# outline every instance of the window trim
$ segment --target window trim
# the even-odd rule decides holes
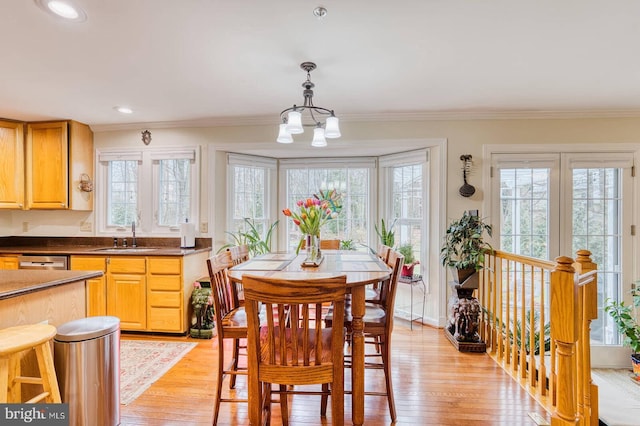
[[[103,149],[96,149],[96,173],[98,182],[108,182],[108,162],[115,160],[135,160],[139,162],[138,175],[138,221],[136,229],[138,236],[151,235],[163,237],[178,237],[180,226],[157,226],[157,195],[158,181],[157,164],[159,159],[177,159],[184,158],[192,161],[191,174],[191,214],[188,220],[193,223],[199,223],[200,183],[200,146],[191,147],[159,148],[142,150],[121,148]],[[96,209],[95,213],[96,225],[96,235],[111,235],[130,232],[130,228],[125,226],[121,227],[107,226],[107,199],[109,192],[106,185],[96,186]],[[141,206],[154,206],[150,209],[141,208]]]

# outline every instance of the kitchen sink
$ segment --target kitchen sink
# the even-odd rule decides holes
[[[147,252],[157,250],[157,248],[141,247],[111,247],[109,248],[102,248],[93,250],[97,252],[120,253],[132,253]]]

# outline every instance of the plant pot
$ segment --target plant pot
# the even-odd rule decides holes
[[[403,265],[402,268],[401,276],[406,277],[413,277],[413,272],[415,264],[411,264],[407,265]]]
[[[464,284],[470,277],[476,273],[476,269],[474,268],[459,269],[455,268],[449,268],[454,281],[457,284]]]
[[[636,353],[631,355],[632,366],[633,368],[634,380],[640,382],[640,353]]]
[[[204,328],[200,329],[196,328],[190,328],[190,335],[192,338],[207,339],[211,339],[214,335],[214,328]]]

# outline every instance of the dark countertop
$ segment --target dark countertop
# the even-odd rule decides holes
[[[137,238],[137,251],[130,247],[113,249],[113,238],[103,237],[2,237],[0,241],[0,254],[52,255],[68,255],[133,256],[184,256],[212,250],[210,238],[196,238],[196,248],[180,248],[180,238]],[[121,244],[121,237],[119,243]]]
[[[0,270],[0,300],[7,299],[57,286],[63,285],[98,277],[104,274],[100,271],[81,271],[59,270]]]
[[[211,250],[211,248],[191,248],[187,249],[168,247],[137,247],[137,250],[129,248],[120,248],[112,250],[111,246],[90,246],[84,247],[78,246],[74,247],[68,246],[49,247],[21,246],[10,246],[8,247],[0,247],[0,254],[41,255],[90,255],[111,256],[115,255],[140,256],[184,256]]]

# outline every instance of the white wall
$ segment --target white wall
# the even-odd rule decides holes
[[[637,144],[640,140],[640,118],[588,118],[584,119],[497,119],[475,120],[439,120],[392,122],[341,122],[342,138],[329,141],[329,150],[320,151],[308,149],[308,142],[299,137],[293,145],[275,144],[277,126],[252,126],[236,127],[151,129],[152,137],[150,147],[184,145],[201,147],[201,223],[207,223],[208,232],[199,236],[213,237],[215,245],[220,246],[225,240],[226,196],[226,151],[276,157],[313,157],[322,151],[322,156],[362,155],[366,156],[405,151],[425,146],[429,139],[447,140],[446,162],[442,168],[446,168],[446,183],[444,217],[434,216],[431,225],[444,228],[451,218],[458,217],[464,210],[477,209],[482,213],[485,191],[483,187],[483,146],[489,144]],[[79,231],[83,221],[93,222],[93,213],[60,211],[2,211],[0,215],[0,235],[89,236],[94,233]],[[133,147],[144,148],[141,138],[141,131],[147,129],[143,125],[140,129],[94,132],[95,149],[107,147]],[[447,280],[439,270],[429,286],[434,292],[428,302],[429,322],[441,324],[446,315],[446,302],[442,288]],[[462,183],[460,154],[472,154],[473,164],[468,180],[477,190],[471,198],[460,197],[458,190]],[[438,264],[438,253],[434,252],[430,264]],[[23,231],[23,222],[28,222],[28,231]],[[430,238],[440,238],[435,233]]]

